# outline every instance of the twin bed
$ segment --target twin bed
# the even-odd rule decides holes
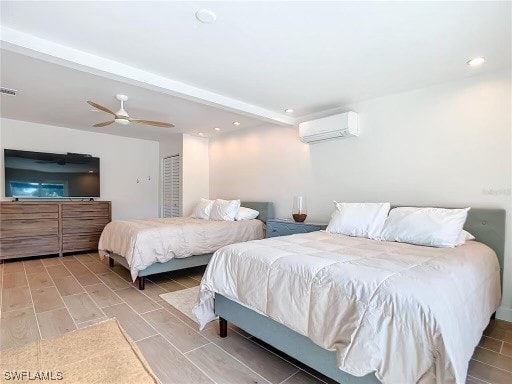
[[[265,202],[242,202],[241,206],[256,210],[260,213],[256,219],[237,221],[212,221],[187,217],[118,221],[111,222],[105,228],[100,238],[98,249],[109,257],[109,261],[111,268],[115,262],[130,270],[133,281],[138,278],[139,289],[144,290],[145,277],[154,274],[200,266],[207,265],[215,251],[226,245],[263,238],[265,221],[274,217],[273,203]]]
[[[258,338],[338,382],[345,383],[464,383],[470,358],[491,316],[499,306],[501,298],[500,279],[504,259],[505,210],[473,209],[469,212],[464,229],[472,233],[477,239],[455,248],[437,248],[317,232],[260,240],[262,236],[263,222],[272,217],[273,211],[271,203],[245,203],[241,205],[260,211],[260,225],[244,223],[246,230],[234,230],[244,234],[236,241],[229,237],[230,245],[222,247],[227,229],[218,229],[219,241],[212,245],[219,248],[212,259],[211,251],[197,255],[190,245],[206,234],[190,236],[185,233],[199,224],[181,221],[181,239],[168,242],[162,238],[168,233],[159,229],[150,236],[139,228],[135,243],[118,250],[130,253],[131,277],[139,277],[139,283],[146,275],[210,263],[201,284],[198,302],[194,310],[201,326],[219,316],[221,338],[227,336],[227,322],[231,322]],[[114,249],[109,251],[109,257],[128,267],[128,259],[117,254]],[[153,262],[144,256],[149,243]]]

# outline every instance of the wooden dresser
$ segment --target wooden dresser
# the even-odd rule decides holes
[[[0,259],[6,259],[51,254],[62,254],[68,252],[84,251],[97,249],[99,238],[103,229],[107,223],[111,221],[111,203],[107,201],[80,202],[72,201],[67,202],[53,201],[24,201],[22,202],[0,202]]]

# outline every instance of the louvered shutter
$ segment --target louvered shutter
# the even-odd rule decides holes
[[[175,156],[170,156],[163,159],[163,211],[162,213],[163,217],[176,217],[180,216],[180,188],[181,190],[180,181],[180,155],[173,155]]]

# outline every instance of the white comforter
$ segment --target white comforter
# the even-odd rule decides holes
[[[372,372],[384,383],[394,384],[427,383],[464,383],[470,358],[492,313],[497,309],[501,299],[499,265],[495,253],[486,245],[473,241],[454,249],[434,248],[348,237],[322,232],[315,232],[248,242],[225,247],[216,252],[209,264],[201,284],[199,299],[194,311],[202,327],[214,318],[213,305],[214,293],[219,293],[272,318],[310,339],[325,349],[336,351],[339,369],[359,377]]]
[[[232,221],[212,221],[187,217],[179,217],[175,218],[158,218],[142,220],[114,221],[108,224],[104,229],[99,241],[98,249],[104,253],[113,252],[126,258],[131,271],[131,276],[135,282],[138,272],[157,262],[163,263],[175,258],[182,258],[190,256],[211,253],[226,245],[264,238],[264,225],[262,221],[256,219],[252,220]]]

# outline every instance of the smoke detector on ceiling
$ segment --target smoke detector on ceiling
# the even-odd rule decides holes
[[[210,24],[214,23],[216,20],[216,15],[213,11],[206,9],[201,9],[197,11],[195,15],[198,21],[202,22],[200,23]]]
[[[3,87],[0,87],[0,94],[3,94],[11,96],[16,96],[17,90],[12,89]]]

